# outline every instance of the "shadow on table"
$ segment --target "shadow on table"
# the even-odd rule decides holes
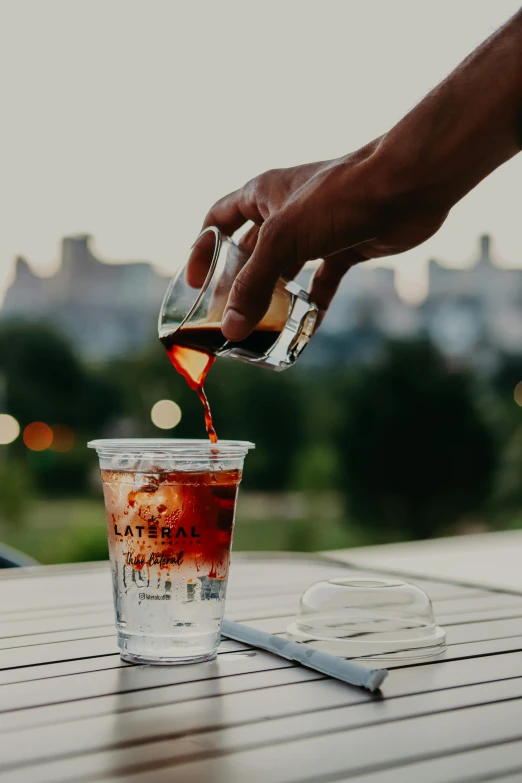
[[[119,670],[116,703],[112,737],[106,740],[118,749],[111,753],[111,774],[149,771],[191,760],[196,756],[202,758],[219,750],[221,742],[211,730],[220,728],[226,721],[223,711],[224,680],[219,675],[219,660],[203,664],[171,667],[123,665]],[[204,776],[199,783],[207,783]]]

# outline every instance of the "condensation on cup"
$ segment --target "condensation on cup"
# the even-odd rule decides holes
[[[219,644],[224,610],[237,495],[245,456],[253,443],[221,440],[217,445],[204,440],[154,439],[94,440],[87,445],[96,450],[99,456],[106,512],[118,641],[122,659],[136,663],[167,664],[200,662],[214,658]]]

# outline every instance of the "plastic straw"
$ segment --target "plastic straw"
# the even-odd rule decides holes
[[[227,637],[267,651],[289,660],[295,661],[307,667],[347,683],[365,688],[373,692],[378,689],[388,674],[387,669],[369,669],[364,666],[342,658],[316,650],[301,643],[291,641],[283,637],[272,635],[245,625],[225,619],[223,623],[222,634]]]

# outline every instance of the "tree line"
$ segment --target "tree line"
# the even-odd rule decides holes
[[[266,491],[337,492],[345,497],[348,518],[383,538],[421,538],[447,531],[463,520],[487,519],[490,524],[506,525],[518,516],[522,499],[519,477],[522,466],[522,410],[513,402],[513,387],[522,377],[522,360],[505,360],[494,376],[486,380],[451,365],[426,341],[388,343],[377,359],[368,365],[327,367],[319,369],[295,367],[281,374],[219,358],[209,373],[206,389],[220,438],[251,440],[257,445],[245,464],[244,488]],[[94,366],[81,360],[65,337],[41,323],[4,322],[0,328],[0,369],[5,389],[2,407],[19,421],[22,428],[34,421],[67,425],[75,433],[75,444],[68,453],[30,452],[19,438],[3,450],[0,472],[12,477],[12,485],[49,496],[85,495],[93,491],[96,456],[84,447],[89,438],[117,436],[152,437],[205,437],[202,403],[170,365],[159,341],[138,354]],[[183,412],[179,425],[172,431],[160,431],[151,423],[150,410],[159,399],[175,399]],[[14,507],[5,480],[0,481],[0,507]]]

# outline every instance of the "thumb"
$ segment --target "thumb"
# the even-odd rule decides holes
[[[281,274],[289,272],[296,265],[290,249],[291,242],[289,238],[290,232],[279,228],[280,222],[276,223],[273,218],[268,218],[260,229],[256,244],[252,255],[235,280],[229,296],[222,323],[222,332],[228,340],[236,342],[245,339],[262,319],[269,307],[276,284]]]

